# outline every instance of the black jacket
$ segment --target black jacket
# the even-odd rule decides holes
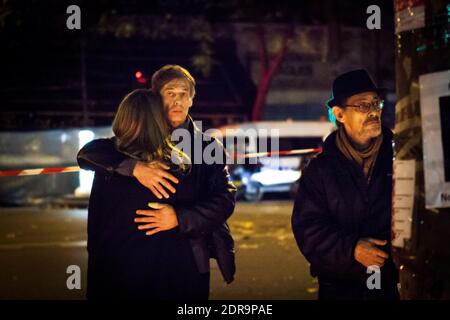
[[[174,206],[179,224],[176,231],[184,236],[188,237],[197,266],[200,273],[210,272],[209,259],[216,258],[225,281],[229,283],[233,281],[235,271],[234,250],[234,242],[230,234],[226,221],[234,211],[236,189],[231,181],[225,164],[208,164],[204,163],[196,164],[195,153],[192,157],[193,166],[190,173],[180,179],[180,183],[176,187],[178,191],[167,200],[158,200],[147,188],[148,196],[148,202],[166,202]],[[106,177],[119,175],[116,170],[127,157],[115,149],[113,139],[101,139],[90,142],[79,151],[77,158],[80,167],[84,169],[93,170]],[[213,144],[219,144],[219,149],[225,153],[222,145],[216,140],[208,138],[203,142],[204,135],[189,117],[189,129],[193,138],[202,140],[202,150]],[[136,179],[131,178],[135,183],[139,184]],[[146,204],[140,209],[147,209]]]
[[[387,240],[389,245],[380,248],[387,251],[390,255],[391,231],[392,177],[392,161],[393,157],[392,144],[393,135],[389,129],[383,128],[383,141],[375,165],[371,181],[369,185],[361,168],[354,162],[349,160],[340,152],[335,143],[336,132],[334,132],[324,141],[323,152],[313,159],[303,171],[293,211],[292,226],[297,243],[301,251],[311,265],[311,275],[319,277],[319,284],[321,279],[333,282],[352,282],[364,286],[367,278],[366,268],[354,259],[354,250],[357,242],[360,238],[369,237]],[[397,271],[390,257],[381,270],[381,280],[397,283]]]

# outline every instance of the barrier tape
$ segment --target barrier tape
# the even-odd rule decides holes
[[[80,167],[76,166],[71,166],[67,167],[43,168],[30,169],[8,170],[0,170],[0,177],[23,176],[50,174],[76,172],[80,171]],[[304,154],[317,153],[321,152],[322,148],[312,148],[308,149],[303,149],[284,151],[274,152],[270,152],[250,153],[242,155],[238,155],[238,157],[248,158],[263,157],[268,157],[278,155],[278,156],[295,155],[300,155]]]
[[[263,157],[268,157],[276,155],[280,156],[293,155],[299,155],[313,153],[319,153],[323,150],[320,148],[311,148],[309,149],[302,149],[285,151],[273,152],[271,152],[249,153],[244,155],[238,155],[238,157],[248,158]]]
[[[73,172],[77,172],[81,169],[77,166],[72,166],[68,167],[48,168],[27,169],[15,170],[0,170],[0,176],[27,176],[34,175],[51,174],[60,173]]]

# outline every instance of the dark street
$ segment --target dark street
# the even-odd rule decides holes
[[[2,271],[0,275],[0,299],[84,299],[86,284],[87,258],[86,243],[86,232],[87,210],[77,210],[47,209],[35,207],[25,208],[2,208],[0,215],[0,262]],[[236,254],[237,271],[235,280],[230,286],[224,283],[218,270],[216,263],[212,260],[211,288],[210,299],[316,299],[317,284],[309,274],[308,264],[298,250],[290,228],[290,218],[293,202],[287,201],[265,201],[257,203],[238,203],[234,214],[230,220],[230,226],[236,242]],[[68,290],[66,286],[66,270],[69,265],[78,265],[81,269],[82,279],[81,290]]]

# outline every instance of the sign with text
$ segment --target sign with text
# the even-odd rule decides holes
[[[419,76],[421,117],[422,121],[424,170],[425,186],[425,204],[426,208],[439,208],[450,207],[450,90],[449,86],[450,80],[450,70],[449,70]]]
[[[404,247],[404,241],[411,238],[412,217],[414,206],[415,180],[415,174],[416,160],[394,160],[394,182],[393,205],[393,246],[400,247]]]

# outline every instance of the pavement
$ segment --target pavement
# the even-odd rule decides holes
[[[14,208],[0,208],[0,299],[84,299],[85,295],[87,268],[86,233],[87,209],[57,209],[49,207],[16,207]],[[259,299],[295,299],[308,300],[317,298],[317,281],[310,276],[308,264],[298,249],[291,231],[290,222],[293,202],[289,200],[272,200],[255,203],[238,202],[234,213],[229,222],[236,244],[236,260],[237,270],[235,280],[232,284],[228,285],[223,282],[215,261],[212,262],[210,299]],[[69,276],[66,269],[72,265],[80,266],[81,275],[81,289],[68,289],[66,283]]]

